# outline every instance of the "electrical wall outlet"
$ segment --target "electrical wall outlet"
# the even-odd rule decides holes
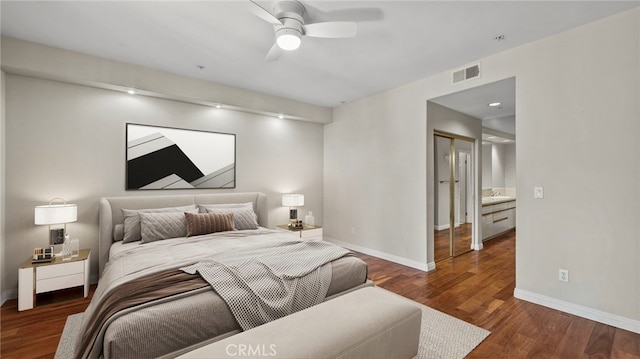
[[[569,271],[565,269],[559,269],[559,276],[558,278],[560,281],[569,282]]]

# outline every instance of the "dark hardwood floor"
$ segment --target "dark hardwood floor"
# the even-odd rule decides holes
[[[467,357],[477,358],[640,358],[640,335],[520,300],[513,297],[515,282],[515,231],[511,231],[484,243],[484,250],[474,251],[438,263],[435,271],[425,272],[366,255],[358,255],[369,264],[369,277],[379,286],[493,332]]]
[[[19,312],[17,310],[17,300],[9,300],[0,308],[0,347],[0,358],[5,359],[34,358],[53,358],[68,315],[84,312],[88,305],[96,286],[92,286],[88,297],[83,299],[83,291],[82,287],[37,295],[35,309]]]
[[[363,254],[357,255],[369,264],[369,277],[379,286],[491,331],[491,335],[470,354],[468,358],[640,358],[640,335],[519,300],[513,297],[515,281],[515,232],[510,232],[486,242],[483,251],[475,251],[438,263],[436,271],[424,272]],[[17,313],[17,300],[7,301],[2,307],[0,313],[1,318],[0,357],[4,359],[23,358],[53,358],[67,315],[84,311],[93,292],[92,288],[89,299],[82,298],[81,288],[58,292],[53,295],[38,297],[38,307],[32,310]]]
[[[472,223],[464,223],[454,228],[453,256],[457,256],[471,251],[472,227]],[[450,251],[450,229],[446,229],[442,230],[434,230],[434,256],[435,262],[451,258]]]

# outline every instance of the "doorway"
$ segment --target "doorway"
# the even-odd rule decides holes
[[[434,131],[434,167],[436,184],[434,202],[434,259],[436,263],[462,254],[471,251],[473,247],[474,192],[473,188],[474,178],[473,160],[474,152],[474,139]]]

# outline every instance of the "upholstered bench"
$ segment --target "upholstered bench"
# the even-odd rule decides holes
[[[374,287],[369,287],[357,290],[296,313],[194,350],[178,357],[182,359],[245,358],[312,358],[316,359],[323,358],[413,358],[417,353],[421,322],[421,309],[396,295]]]

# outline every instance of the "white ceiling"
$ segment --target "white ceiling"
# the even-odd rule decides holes
[[[516,91],[515,84],[516,78],[510,78],[503,80],[494,82],[429,100],[443,106],[482,120],[483,127],[513,135],[515,135],[515,128],[516,124],[515,117],[515,97]],[[492,107],[488,104],[498,102],[499,106]],[[497,138],[496,141],[502,142],[505,138]]]
[[[249,0],[223,1],[4,1],[0,3],[2,34],[8,36],[170,72],[328,107],[332,107],[417,80],[445,70],[464,65],[478,59],[639,5],[638,1],[391,1],[303,1],[308,10],[307,22],[334,20],[356,20],[359,28],[357,37],[350,39],[330,39],[304,38],[300,49],[283,55],[277,62],[265,62],[264,58],[275,40],[272,27],[248,11]],[[270,9],[273,1],[258,1],[264,7]],[[504,35],[504,41],[494,41],[497,35]]]

